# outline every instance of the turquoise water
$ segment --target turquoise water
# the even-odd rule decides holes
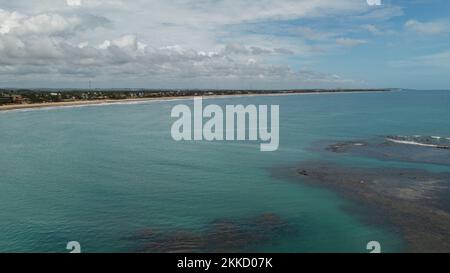
[[[245,97],[206,100],[204,104],[280,104],[280,150],[272,153],[259,152],[259,143],[217,142],[174,142],[169,132],[173,121],[170,117],[171,109],[178,101],[0,112],[0,252],[64,252],[68,241],[80,241],[83,252],[135,252],[141,244],[129,238],[138,232],[149,228],[163,231],[190,230],[202,234],[212,221],[223,219],[248,219],[262,214],[271,213],[278,215],[294,228],[295,232],[280,235],[255,245],[248,246],[247,250],[263,252],[366,252],[366,243],[375,240],[382,243],[383,251],[396,252],[406,250],[401,236],[384,227],[371,225],[347,209],[356,205],[325,189],[310,187],[298,182],[272,175],[271,170],[279,166],[294,166],[303,160],[324,159],[310,148],[318,141],[368,138],[381,135],[426,135],[450,137],[450,92],[438,91],[410,91],[386,93],[325,94],[287,96]],[[367,166],[411,166],[433,170],[450,169],[431,165],[381,161],[365,158],[339,157],[340,163]]]

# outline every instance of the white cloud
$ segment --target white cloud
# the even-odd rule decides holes
[[[330,17],[367,15],[371,8],[362,0],[275,0],[217,0],[213,1],[193,0],[168,1],[164,0],[136,0],[132,1],[118,0],[44,0],[38,1],[16,0],[3,3],[0,11],[0,62],[5,72],[19,76],[48,74],[78,77],[102,77],[121,78],[127,77],[194,78],[261,78],[265,80],[286,78],[298,80],[339,82],[343,80],[326,74],[309,71],[295,72],[282,57],[286,55],[301,55],[313,50],[313,46],[305,45],[301,39],[294,42],[283,37],[267,37],[238,33],[240,26],[248,24],[296,19],[313,19]],[[298,29],[297,37],[342,46],[354,46],[367,42],[361,39],[339,38],[341,34],[319,31],[306,26]],[[109,29],[97,27],[110,25]]]
[[[230,44],[226,45],[223,51],[226,54],[231,54],[252,55],[274,55],[278,54],[285,55],[292,55],[296,53],[291,50],[286,48],[272,48],[253,46],[245,46],[241,44],[239,44],[233,43],[235,44]]]
[[[376,8],[372,9],[371,9],[366,13],[362,15],[357,15],[356,18],[370,20],[384,21],[392,18],[397,17],[404,15],[404,12],[402,7],[391,5],[384,4],[380,6],[376,6]]]
[[[109,78],[119,77],[124,80],[128,80],[136,78],[145,79],[162,79],[166,81],[177,81],[185,79],[222,80],[251,80],[278,81],[304,83],[343,83],[343,80],[327,74],[305,71],[296,72],[286,65],[274,65],[258,59],[258,53],[252,58],[244,58],[251,52],[238,53],[234,52],[230,53],[224,48],[217,52],[203,52],[184,48],[180,46],[172,46],[161,48],[145,47],[134,35],[126,35],[110,41],[106,41],[98,47],[93,47],[86,43],[82,43],[74,46],[62,40],[54,39],[41,39],[22,42],[19,38],[9,37],[0,39],[0,63],[2,67],[3,76],[15,75],[15,78],[35,76],[40,79],[44,74],[55,75],[62,79],[83,77],[92,78]],[[45,64],[45,69],[39,69],[43,64]]]
[[[360,39],[344,38],[338,38],[336,41],[337,44],[343,46],[347,46],[349,47],[356,46],[364,44],[368,43],[366,42],[368,41]]]
[[[293,30],[294,34],[297,34],[309,40],[322,41],[324,41],[335,38],[337,36],[341,34],[337,33],[329,32],[324,32],[319,30],[308,27],[302,26],[298,27],[297,27]]]
[[[10,12],[0,9],[0,34],[5,34],[10,33],[12,29],[18,28],[21,26],[20,21],[25,17],[21,14],[17,12]]]
[[[50,13],[34,15],[29,16],[18,12],[11,12],[0,9],[0,34],[6,35],[7,34],[19,36],[35,35],[67,35],[72,34],[77,31],[88,29],[93,29],[99,26],[107,24],[108,20],[104,18],[93,16],[84,16],[74,15],[66,16],[56,13]]]
[[[437,35],[450,32],[450,22],[444,21],[440,21],[422,22],[415,20],[410,20],[405,23],[405,25],[406,29],[414,32],[419,34],[430,35]]]
[[[66,0],[68,6],[81,6],[82,2],[82,0]]]
[[[450,49],[449,51],[445,51],[433,54],[425,55],[412,58],[404,60],[400,60],[391,62],[391,66],[401,68],[429,68],[446,69],[450,69]]]
[[[380,35],[383,34],[383,31],[382,31],[376,26],[372,24],[364,24],[366,25],[362,25],[361,28],[368,31],[372,34],[376,35]]]

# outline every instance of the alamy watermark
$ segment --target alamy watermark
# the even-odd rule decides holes
[[[372,241],[367,244],[367,248],[365,248],[371,252],[369,253],[372,253],[377,254],[382,253],[381,245],[380,242],[376,241]]]
[[[181,104],[172,108],[171,117],[177,119],[172,126],[171,132],[172,138],[176,141],[261,141],[260,150],[264,152],[272,152],[278,150],[280,141],[279,138],[279,105],[270,105],[270,118],[269,116],[269,105],[226,105],[224,110],[220,105],[211,104],[205,107],[203,105],[203,98],[194,98],[193,112],[188,105]]]
[[[74,253],[77,254],[81,253],[81,244],[77,241],[72,241],[67,243],[66,249],[70,251],[70,253]]]

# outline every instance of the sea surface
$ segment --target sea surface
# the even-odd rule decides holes
[[[274,153],[260,152],[259,142],[175,142],[169,133],[174,120],[170,116],[172,107],[181,103],[192,105],[192,101],[160,101],[140,103],[44,109],[35,109],[0,112],[0,252],[68,252],[65,245],[70,241],[79,241],[83,252],[151,252],[179,251],[292,252],[368,252],[366,246],[369,241],[379,241],[384,252],[405,252],[405,244],[402,235],[389,226],[379,225],[362,217],[361,208],[333,191],[274,174],[274,170],[297,165],[306,160],[335,160],[350,166],[381,168],[386,167],[408,167],[436,172],[450,172],[450,166],[379,159],[352,155],[326,158],[313,148],[319,141],[341,141],[373,138],[379,136],[429,136],[450,138],[450,91],[396,91],[388,92],[239,97],[205,100],[203,104],[233,104],[280,105],[280,149]]]

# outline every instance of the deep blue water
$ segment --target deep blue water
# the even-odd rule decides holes
[[[67,252],[65,248],[68,241],[79,241],[84,252],[138,252],[146,242],[133,236],[147,230],[155,230],[167,234],[183,230],[205,235],[213,222],[228,219],[239,222],[270,213],[282,218],[294,231],[274,233],[260,242],[247,245],[242,251],[279,252],[366,252],[366,243],[375,240],[382,242],[384,251],[403,251],[405,247],[401,236],[387,228],[367,223],[346,209],[356,205],[328,190],[309,186],[273,175],[270,171],[279,166],[294,166],[303,160],[324,159],[311,148],[317,141],[363,139],[383,135],[421,135],[450,137],[450,91],[410,91],[406,92],[243,97],[205,100],[203,104],[280,104],[280,150],[272,153],[259,152],[259,143],[221,142],[176,142],[171,139],[170,130],[174,119],[169,118],[173,105],[192,101],[149,102],[140,104],[126,104],[0,112],[0,252]],[[383,161],[369,158],[339,157],[339,163],[363,166],[409,166],[436,171],[450,171],[448,167],[426,164]]]

